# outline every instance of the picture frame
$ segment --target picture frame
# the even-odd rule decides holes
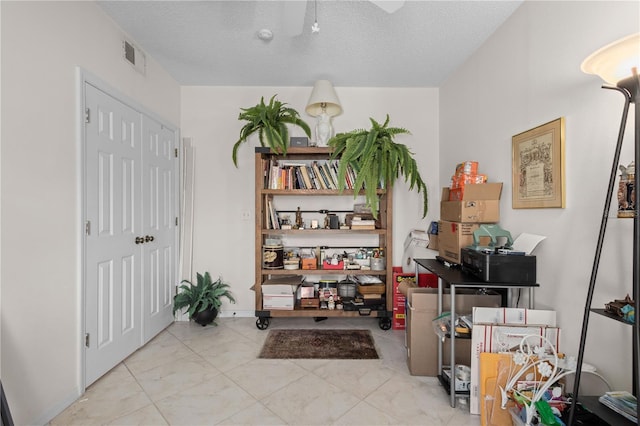
[[[516,209],[537,208],[565,208],[565,123],[564,116],[554,120],[518,134],[512,137],[512,207]]]

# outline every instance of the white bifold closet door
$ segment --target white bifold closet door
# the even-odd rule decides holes
[[[85,387],[93,382],[173,322],[172,300],[177,282],[177,222],[178,188],[177,135],[175,131],[85,81],[84,168],[84,190],[85,238],[84,245]]]

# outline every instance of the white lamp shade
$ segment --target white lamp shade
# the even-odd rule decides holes
[[[640,32],[621,39],[599,49],[584,60],[581,66],[582,71],[589,74],[594,74],[599,76],[606,82],[613,85],[626,78],[632,76],[632,68],[640,69]]]
[[[315,84],[305,110],[308,115],[315,116],[319,116],[323,111],[322,104],[326,104],[324,110],[326,114],[332,117],[342,113],[342,107],[335,91],[331,83],[327,80],[318,80]]]

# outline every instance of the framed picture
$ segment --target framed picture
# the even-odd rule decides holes
[[[564,118],[562,117],[519,134],[512,137],[512,203],[513,209],[530,208],[565,208],[565,155],[564,151],[565,127]]]

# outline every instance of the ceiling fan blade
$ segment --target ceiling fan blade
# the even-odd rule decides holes
[[[388,13],[391,14],[397,11],[404,5],[405,1],[403,0],[369,0],[374,4]]]
[[[296,0],[294,1],[286,1],[282,2],[283,7],[282,14],[282,28],[285,35],[293,37],[302,34],[304,25],[307,5],[307,0]]]

